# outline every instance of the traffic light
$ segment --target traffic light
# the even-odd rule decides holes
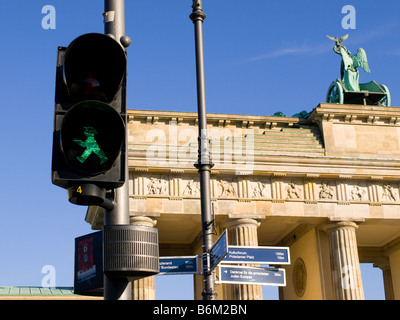
[[[76,38],[67,48],[63,47],[58,47],[53,141],[52,174],[52,183],[68,190],[69,200],[73,203],[81,205],[97,205],[103,203],[107,191],[121,186],[125,183],[126,93],[126,54],[124,48],[111,37],[103,34],[89,33]]]

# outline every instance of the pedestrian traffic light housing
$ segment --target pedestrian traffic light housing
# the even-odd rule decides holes
[[[52,176],[52,183],[68,190],[70,201],[76,204],[87,205],[93,205],[100,204],[104,199],[106,191],[122,186],[125,182],[126,94],[126,54],[124,48],[116,41],[108,35],[93,33],[88,33],[77,38],[67,47],[58,47],[53,143]]]
[[[123,120],[117,112],[109,105],[101,102],[93,101],[83,101],[73,106],[64,117],[61,128],[60,136],[61,138],[61,145],[66,163],[75,171],[85,176],[96,176],[104,173],[112,169],[113,163],[112,159],[118,159],[125,133]]]

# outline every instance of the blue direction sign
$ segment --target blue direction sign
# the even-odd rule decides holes
[[[198,256],[178,256],[176,257],[160,257],[159,259],[160,275],[166,274],[170,275],[187,274],[199,274],[198,265]]]
[[[244,284],[251,284],[269,286],[286,286],[286,278],[284,269],[260,268],[239,266],[219,265],[219,283]]]
[[[213,270],[221,261],[226,255],[228,252],[228,240],[226,230],[225,230],[213,246],[210,252],[210,269]]]
[[[225,257],[222,261],[222,263],[241,263],[272,264],[276,264],[283,265],[290,264],[289,247],[257,247],[235,246],[229,246],[227,255]]]

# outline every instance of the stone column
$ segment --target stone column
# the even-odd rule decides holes
[[[132,300],[155,300],[155,280],[154,276],[132,281]],[[130,216],[130,224],[135,225],[153,227],[157,224],[157,220],[150,217],[142,216]]]
[[[330,219],[328,223],[323,226],[324,230],[329,233],[329,240],[330,258],[333,284],[334,300],[363,300],[364,296],[361,275],[356,236],[356,230],[360,221],[342,221],[334,219]]]
[[[389,262],[386,258],[385,261],[377,263],[374,264],[374,267],[378,267],[382,270],[384,286],[385,294],[385,299],[388,300],[395,300],[394,297],[394,292],[392,279],[392,275]]]
[[[230,215],[223,226],[227,228],[228,232],[228,239],[229,245],[242,246],[258,246],[258,236],[257,229],[260,225],[260,221],[266,217],[264,216],[256,216],[234,215]],[[224,300],[263,300],[262,291],[261,285],[249,285],[245,284],[241,285],[231,284],[224,284]]]

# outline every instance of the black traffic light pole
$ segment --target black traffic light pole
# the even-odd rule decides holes
[[[202,25],[206,16],[203,11],[201,0],[193,0],[193,11],[189,18],[194,22],[195,30],[196,63],[197,83],[198,114],[199,136],[198,140],[199,148],[198,162],[195,165],[199,172],[200,178],[201,205],[202,234],[203,242],[203,260],[204,290],[202,293],[204,300],[216,300],[217,296],[215,289],[215,278],[210,266],[210,253],[213,243],[213,221],[211,209],[210,180],[211,169],[213,165],[210,160],[209,145],[207,130],[206,108],[205,89],[204,62],[203,37]]]
[[[114,189],[114,208],[111,210],[105,210],[104,219],[104,226],[121,225],[130,225],[129,212],[129,195],[128,182],[129,180],[127,142],[127,137],[125,137],[125,182],[122,187]],[[104,0],[104,33],[111,36],[117,41],[121,43],[125,48],[129,46],[130,40],[125,34],[125,13],[124,0]],[[132,291],[131,282],[126,279],[120,279],[110,278],[104,274],[104,300],[132,300]]]

